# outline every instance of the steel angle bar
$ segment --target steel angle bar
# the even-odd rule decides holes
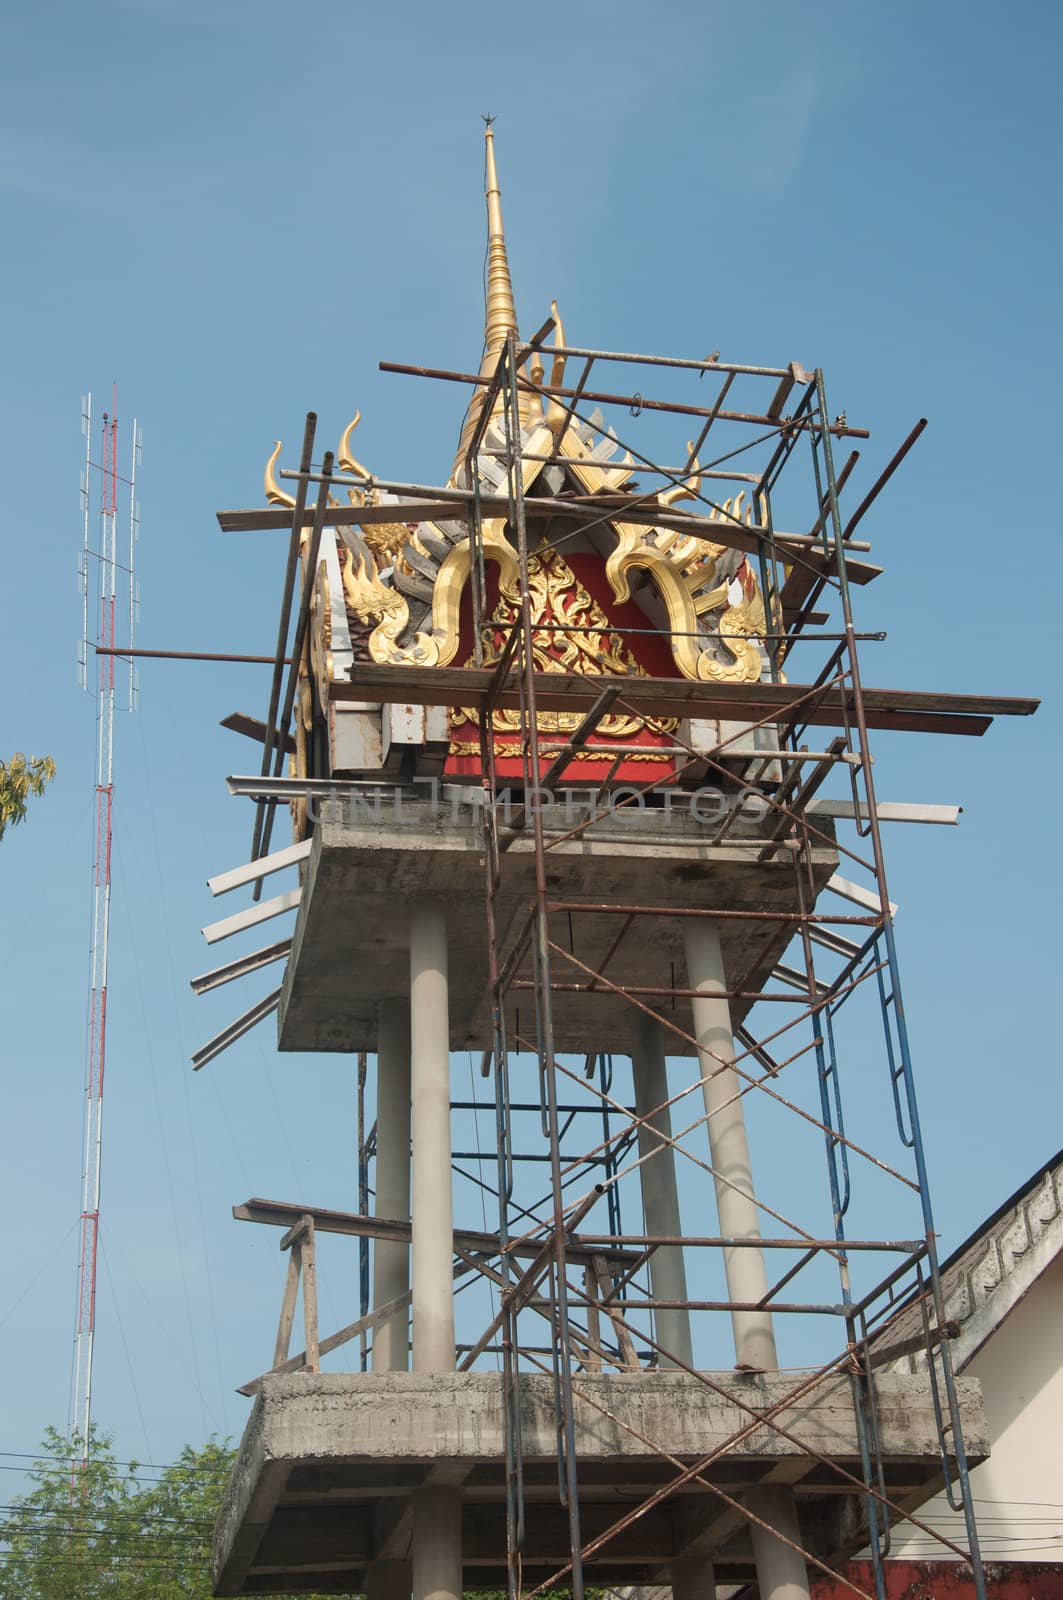
[[[280,987],[261,1000],[222,1030],[191,1056],[193,1070],[197,1071],[248,1032],[278,1007],[281,991]]]
[[[860,955],[862,947],[851,940],[844,937],[821,925],[812,925],[808,930],[811,941],[834,954],[850,960]]]
[[[194,992],[199,995],[260,969],[278,960],[284,959],[291,951],[292,938],[288,937],[271,945],[260,949],[191,979],[190,985]]]
[[[297,908],[300,903],[303,889],[295,888],[258,905],[253,905],[229,917],[204,927],[201,931],[207,943],[212,944]]]
[[[957,825],[963,809],[961,805],[944,805],[913,803],[880,802],[876,803],[879,822],[885,821],[945,825]],[[857,810],[853,801],[829,798],[815,798],[808,803],[807,810],[812,813],[842,820],[857,820]]]
[[[879,897],[873,892],[835,873],[828,881],[825,887],[844,899],[877,913],[881,912],[881,903]],[[887,901],[890,918],[896,917],[899,907],[895,902]]]
[[[283,801],[301,798],[325,799],[347,797],[363,798],[368,802],[394,797],[401,785],[382,785],[378,780],[368,780],[278,776],[231,775],[226,778],[226,784],[231,794],[237,797],[256,798],[260,797]],[[269,857],[262,857],[257,865]]]
[[[810,982],[807,974],[791,966],[780,963],[776,965],[772,971],[772,977],[798,990],[807,997],[811,988],[818,998],[829,993],[828,988],[819,980],[815,978]]]
[[[265,877],[304,860],[309,856],[313,842],[309,840],[293,844],[250,863],[215,876],[207,880],[207,886],[215,897],[251,882],[260,877]]]

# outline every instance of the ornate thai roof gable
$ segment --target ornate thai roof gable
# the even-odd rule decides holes
[[[366,489],[347,488],[352,504],[395,505],[395,521],[335,530],[324,542],[313,633],[316,671],[323,682],[335,668],[335,643],[340,633],[335,585],[340,584],[349,640],[343,660],[357,656],[395,665],[427,666],[459,664],[462,597],[470,571],[469,529],[464,521],[404,522],[401,500],[374,487],[371,473],[352,454],[352,439],[361,417],[357,412],[338,443],[337,462],[343,471],[366,479]],[[592,542],[616,604],[634,601],[668,641],[678,675],[723,682],[758,681],[764,670],[764,654],[752,636],[764,631],[764,612],[755,577],[739,551],[680,533],[624,520],[621,513],[601,522]],[[574,415],[553,395],[538,396],[533,389],[523,392],[520,408],[523,489],[528,496],[622,492],[631,481],[633,463],[597,412],[589,419]],[[491,377],[508,334],[519,332],[508,259],[492,126],[487,122],[485,152],[488,257],[481,378]],[[496,567],[501,600],[514,595],[518,560],[503,517],[485,517],[481,530],[485,558]],[[504,423],[499,407],[485,427],[476,461],[480,486],[487,494],[505,492]],[[468,446],[481,419],[484,387],[478,385],[466,414],[449,483],[461,485]],[[525,371],[532,384],[544,383],[546,359],[551,361],[549,388],[563,387],[566,360],[548,349],[531,355]],[[698,495],[702,478],[695,460],[686,481],[655,496],[663,508]],[[265,490],[271,504],[293,504],[274,475],[281,448],[279,442],[265,469]],[[738,499],[722,508],[722,524],[753,511]],[[554,301],[554,348],[565,347],[564,326]]]

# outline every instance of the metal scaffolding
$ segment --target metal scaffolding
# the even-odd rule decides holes
[[[979,1596],[984,1586],[946,1324],[870,754],[848,568],[851,533],[921,430],[918,426],[848,522],[843,517],[831,433],[863,433],[830,423],[823,374],[720,366],[721,385],[684,468],[669,470],[638,460],[657,488],[685,481],[712,428],[731,423],[770,434],[770,456],[753,484],[755,559],[771,626],[764,640],[773,683],[781,682],[784,654],[798,637],[811,641],[810,617],[828,589],[840,610],[841,630],[820,643],[825,657],[801,702],[770,723],[786,756],[778,781],[765,794],[769,810],[761,859],[787,854],[803,909],[793,928],[802,961],[785,1023],[763,1039],[746,1032],[744,1053],[735,1063],[741,1095],[764,1094],[821,1128],[834,1224],[833,1238],[812,1238],[796,1219],[778,1217],[789,1237],[758,1242],[782,1254],[786,1267],[757,1305],[690,1299],[682,1309],[708,1314],[768,1308],[778,1314],[833,1315],[844,1331],[836,1358],[795,1381],[786,1404],[838,1371],[849,1374],[858,1421],[867,1522],[878,1600],[885,1594],[882,1570],[892,1520],[906,1514],[889,1496],[876,1437],[874,1372],[884,1355],[870,1337],[898,1300],[914,1291],[922,1298],[928,1368],[938,1386],[942,1460],[966,1519],[969,1559]],[[551,999],[558,986],[602,987],[638,1015],[673,996],[640,994],[572,955],[559,928],[587,916],[611,918],[622,938],[655,909],[646,905],[588,905],[558,898],[547,885],[550,838],[542,802],[607,710],[633,708],[606,680],[585,680],[593,701],[575,734],[543,751],[527,565],[532,548],[522,468],[521,400],[534,386],[523,370],[529,353],[512,332],[484,398],[465,460],[465,480],[471,487],[473,637],[481,666],[488,591],[478,456],[500,402],[505,438],[505,517],[520,560],[520,609],[490,686],[479,700],[485,897],[494,1029],[489,1067],[495,1089],[500,1306],[497,1314],[462,1357],[463,1370],[496,1338],[501,1346],[507,1421],[507,1519],[510,1594],[528,1599],[567,1582],[581,1600],[584,1563],[658,1502],[693,1482],[755,1523],[757,1515],[708,1476],[711,1458],[692,1468],[672,1459],[676,1477],[587,1542],[582,1532],[573,1403],[580,1370],[639,1363],[636,1340],[656,1358],[713,1386],[714,1380],[655,1339],[644,1315],[667,1307],[636,1287],[638,1273],[657,1250],[678,1244],[704,1252],[744,1247],[750,1240],[657,1238],[614,1231],[583,1242],[635,1256],[622,1271],[602,1254],[591,1271],[571,1263],[566,1245],[591,1206],[571,1196],[596,1180],[591,1201],[616,1186],[618,1169],[596,1171],[605,1153],[627,1148],[671,1099],[641,1118],[616,1100],[596,1073],[582,1081],[619,1123],[581,1154],[563,1154],[562,1089],[576,1077],[556,1052]],[[560,1496],[569,1518],[571,1558],[530,1590],[522,1589],[520,1559],[526,1521],[517,1380],[522,1369],[551,1371],[556,1389]],[[913,1177],[845,1137],[835,1030],[836,1014],[868,979],[877,988],[899,1140],[912,1157]],[[872,879],[874,905],[865,916],[816,916],[806,856],[823,830],[808,806],[825,779],[839,766],[848,772],[862,850],[844,853]],[[537,1060],[551,1183],[543,1205],[513,1207],[514,1128],[510,1081],[514,1054],[523,1050]],[[917,1190],[924,1231],[916,1240],[845,1239],[855,1155]],[[812,562],[776,545],[771,512],[783,472],[803,451],[810,460],[819,512],[810,534]],[[502,835],[492,714],[501,690],[516,687],[526,804]],[[495,904],[516,831],[531,834],[536,894],[515,940],[502,950],[495,935]],[[775,1087],[786,1063],[774,1060],[775,1037],[808,1024],[821,1096],[818,1120]],[[692,409],[589,387],[599,361],[665,367],[667,361],[572,349],[583,367],[575,388],[537,390],[566,403],[573,419],[581,401],[688,412]],[[836,1265],[839,1293],[831,1305],[780,1296],[821,1256]],[[803,744],[811,712],[832,690],[840,703],[842,729],[827,751],[811,758]],[[763,378],[773,390],[763,412],[724,412],[724,400],[739,374]],[[878,1281],[854,1294],[849,1263],[857,1251],[886,1266]],[[525,1312],[550,1320],[549,1356],[529,1347]],[[524,992],[531,1025],[513,1037],[507,1018],[507,996]],[[739,1447],[750,1426],[782,1427],[772,1415],[750,1407],[747,1421],[719,1453]],[[509,1248],[512,1238],[535,1239],[537,1257],[520,1271]],[[697,511],[726,520],[726,508],[699,490]],[[723,748],[705,764],[725,783],[733,783]],[[673,732],[683,762],[700,765],[706,758]],[[699,1042],[665,1017],[663,1027],[696,1051]],[[711,1168],[673,1139],[670,1148],[705,1172]],[[847,1470],[823,1457],[819,1466],[849,1481]],[[690,914],[716,918],[736,912],[717,906]],[[665,1441],[647,1442],[669,1460]],[[828,1571],[807,1548],[803,1559]],[[749,999],[741,982],[730,998]],[[721,469],[736,451],[719,451]],[[601,1339],[603,1320],[616,1341]],[[586,533],[587,514],[573,525]]]
[[[577,1600],[617,1538],[679,1492],[699,1488],[710,1506],[797,1549],[811,1570],[833,1571],[815,1550],[786,1538],[717,1469],[764,1429],[802,1454],[820,1490],[860,1496],[877,1600],[884,1600],[891,1527],[908,1520],[970,1565],[979,1597],[985,1590],[946,1316],[884,856],[868,729],[981,734],[993,713],[1028,713],[1034,703],[864,688],[858,634],[852,589],[875,574],[853,533],[924,427],[920,421],[851,515],[840,503],[856,454],[837,467],[835,442],[867,433],[830,414],[822,373],[569,348],[550,353],[582,364],[574,386],[543,384],[528,373],[553,324],[525,344],[511,331],[491,378],[381,363],[384,370],[476,385],[482,398],[456,487],[343,478],[312,466],[314,420],[308,418],[293,510],[228,526],[290,526],[291,545],[265,735],[252,858],[266,854],[274,809],[289,792],[281,774],[322,526],[444,515],[469,524],[473,662],[461,670],[355,664],[350,698],[475,707],[481,767],[472,781],[482,839],[491,1036],[480,1067],[494,1100],[454,1099],[452,1110],[486,1133],[495,1173],[486,1180],[482,1142],[453,1152],[456,1172],[497,1204],[497,1229],[455,1237],[455,1278],[494,1297],[491,1316],[462,1335],[459,1371],[497,1357],[504,1392],[508,1589],[512,1600],[568,1585]],[[764,598],[766,679],[754,685],[541,672],[533,636],[564,626],[532,618],[529,560],[611,521],[641,520],[745,552]],[[794,909],[584,899],[558,891],[551,867],[558,846],[612,824],[625,808],[656,810],[682,785],[710,781],[725,798],[710,847],[740,837],[763,866],[788,877]],[[737,1103],[765,1104],[823,1143],[823,1184],[803,1220],[754,1199],[767,1235],[630,1229],[624,1224],[633,1178],[665,1153],[697,1182],[726,1187],[730,1179],[690,1143]],[[582,1524],[575,1405],[602,1408],[582,1377],[609,1368],[628,1373],[656,1367],[677,1369],[738,1406],[739,1418],[728,1440],[693,1464],[611,1415],[663,1464],[657,1487],[591,1531]],[[748,926],[763,946],[786,944],[765,988],[756,963],[713,993],[736,1008],[734,1060],[676,1019],[707,991],[673,970],[670,983],[634,983],[609,972],[617,951],[657,917]],[[560,444],[570,426],[606,432],[587,404],[697,418],[701,429],[685,463],[665,467],[618,438],[652,486],[644,492],[528,496],[522,467],[529,459],[564,466]],[[926,1367],[937,1415],[942,1477],[966,1522],[966,1548],[934,1532],[911,1510],[882,1446],[876,1375],[913,1355]],[[834,1328],[827,1358],[804,1363],[770,1406],[737,1401],[721,1375],[664,1335],[674,1311],[692,1320],[695,1351],[708,1348],[719,1320],[761,1313]],[[638,1027],[650,1021],[702,1066],[693,1082],[649,1106],[634,1104],[606,1051],[576,1062],[556,1040],[555,1003],[582,995],[608,999]],[[523,1373],[549,1374],[557,1403],[558,1499],[568,1519],[568,1558],[526,1585],[522,1557],[529,1514],[518,1387]],[[624,799],[600,783],[579,823],[556,819],[551,797],[605,715],[638,714],[667,741],[667,776],[624,787]],[[807,1443],[785,1414],[840,1375],[849,1383],[857,1422],[860,1472]],[[313,1212],[312,1228],[360,1233],[360,1319],[344,1336],[372,1337],[368,1261],[373,1130],[364,1116],[365,1066],[360,1067],[359,1218]],[[595,369],[619,365],[662,377],[677,368],[719,381],[714,400],[700,407],[591,385]],[[484,523],[502,516],[517,554],[519,602],[511,621],[492,616]],[[855,1053],[864,1080],[877,1053],[880,1086],[894,1113],[873,1142],[847,1131],[845,1091]],[[752,1249],[781,1264],[765,1294],[697,1293],[724,1280],[722,1263]],[[497,910],[517,841],[533,856],[534,894],[504,935]],[[522,415],[530,397],[566,408],[552,453],[528,457]],[[699,1262],[689,1295],[655,1293],[653,1263],[680,1248]],[[493,713],[516,712],[520,776],[499,776]],[[335,507],[328,493],[342,483],[403,495],[402,505]],[[740,729],[698,746],[675,718],[721,718]],[[890,1318],[913,1302],[921,1308],[922,1337],[891,1341]],[[837,850],[843,869],[820,898],[813,855]],[[719,483],[751,494],[752,521],[713,496]],[[543,709],[581,712],[567,737],[544,731]],[[781,506],[806,509],[805,534],[779,532]],[[273,1223],[293,1221],[278,1208],[252,1201],[239,1214]],[[300,601],[295,595],[299,537],[308,525],[310,552]],[[763,392],[746,410],[724,409],[739,381]],[[606,927],[605,954],[588,959],[581,928]],[[657,492],[682,487],[695,510],[660,509]],[[833,776],[844,775],[848,798],[825,803],[819,791]],[[692,485],[700,454],[727,429],[731,432]],[[489,456],[505,478],[489,494],[481,467]],[[589,1233],[588,1216],[600,1202],[609,1226]],[[855,844],[837,840],[838,818],[855,824]],[[747,795],[759,797],[755,824],[739,813]],[[492,630],[505,644],[487,661],[483,641]],[[549,1181],[540,1193],[529,1176],[545,1168]],[[705,1114],[685,1110],[700,1091]]]

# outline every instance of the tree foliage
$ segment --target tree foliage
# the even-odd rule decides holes
[[[45,789],[55,776],[55,764],[51,757],[27,757],[21,752],[17,752],[7,761],[0,760],[0,839],[9,825],[15,826],[25,818],[29,797],[42,795]]]
[[[16,1497],[0,1524],[0,1600],[199,1600],[211,1600],[211,1535],[235,1451],[213,1438],[199,1451],[187,1445],[176,1462],[163,1468],[116,1461],[110,1437],[93,1431],[86,1465],[71,1465],[81,1459],[80,1445],[49,1428],[31,1476],[35,1488]],[[466,1596],[466,1600],[505,1600],[505,1591],[489,1590]],[[571,1600],[571,1590],[558,1589],[549,1600]],[[604,1600],[605,1591],[589,1588],[586,1600]],[[307,1593],[288,1600],[313,1600]]]
[[[177,1600],[208,1600],[211,1595],[210,1556],[212,1529],[234,1451],[213,1439],[199,1451],[187,1446],[174,1464],[159,1469],[116,1461],[110,1439],[94,1433],[86,1465],[71,1469],[79,1451],[56,1430],[49,1430],[31,1476],[36,1487],[14,1500],[0,1528],[0,1600]]]

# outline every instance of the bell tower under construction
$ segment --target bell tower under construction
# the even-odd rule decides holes
[[[962,1556],[984,1596],[968,1469],[988,1451],[978,1383],[953,1374],[882,833],[895,823],[950,824],[956,808],[880,800],[872,744],[880,730],[934,738],[984,735],[995,716],[1030,714],[1037,702],[865,684],[864,590],[880,575],[861,524],[924,427],[918,425],[855,500],[861,427],[830,410],[820,368],[600,351],[569,342],[557,305],[531,338],[519,332],[490,123],[485,137],[488,243],[483,357],[467,371],[380,364],[384,373],[457,387],[454,462],[431,472],[411,424],[409,480],[382,480],[353,455],[358,415],[325,451],[312,413],[291,467],[279,443],[265,468],[266,507],[218,512],[223,532],[288,537],[272,683],[264,720],[230,719],[260,747],[259,770],[227,781],[253,815],[249,861],[209,881],[215,894],[245,891],[249,903],[203,930],[211,944],[289,915],[291,931],[194,979],[199,993],[277,967],[282,978],[192,1058],[200,1069],[261,1020],[275,1018],[279,1050],[345,1053],[359,1092],[359,1186],[348,1211],[255,1195],[233,1209],[238,1219],[278,1229],[285,1262],[277,1336],[243,1390],[254,1402],[215,1535],[216,1593],[315,1592],[433,1600],[504,1588],[510,1598],[660,1584],[687,1600],[736,1592],[794,1600],[844,1569],[847,1557],[868,1549],[879,1600],[891,1531],[946,1485],[967,1519]],[[350,1239],[344,1327],[319,1328],[317,1286],[324,1234]]]

